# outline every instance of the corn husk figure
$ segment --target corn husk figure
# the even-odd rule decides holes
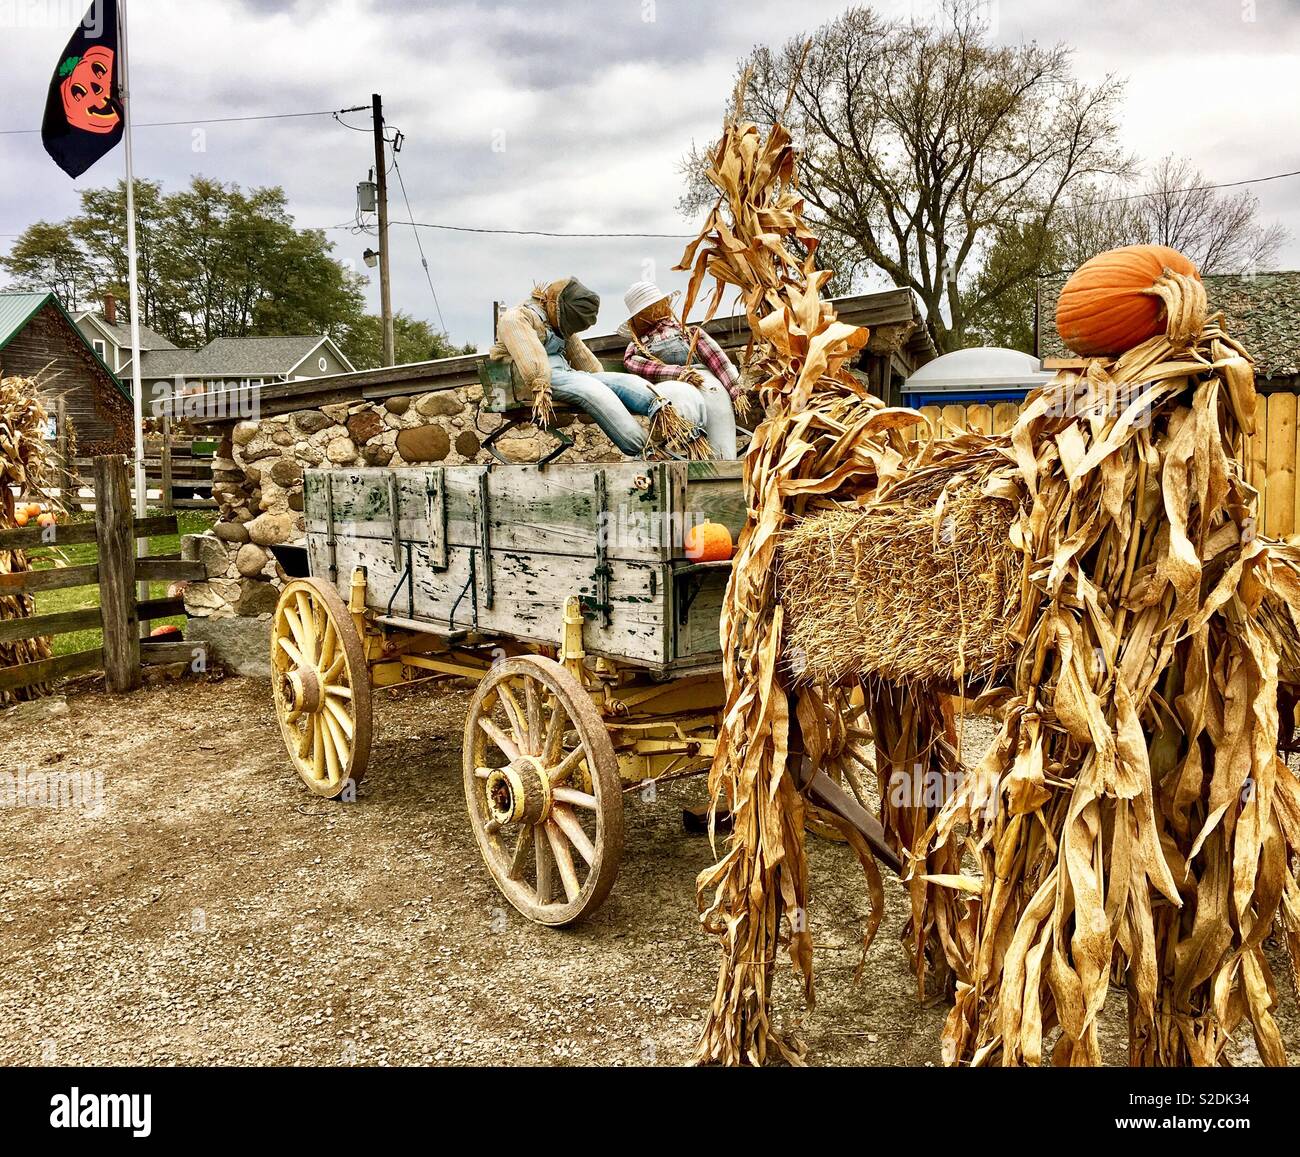
[[[15,516],[15,494],[36,489],[43,480],[50,448],[43,435],[47,414],[39,399],[35,382],[25,378],[11,377],[0,380],[0,531],[18,526]],[[0,644],[0,668],[49,658],[53,654],[48,637]],[[35,605],[30,595],[0,595],[0,621],[30,617]],[[25,552],[0,550],[0,575],[22,572],[29,568]],[[44,685],[34,685],[15,692],[0,691],[0,706],[15,699],[32,698],[48,690]]]
[[[1098,1018],[1113,981],[1128,990],[1129,1062],[1144,1065],[1220,1064],[1232,1033],[1247,1023],[1265,1063],[1285,1064],[1264,938],[1280,929],[1295,967],[1300,954],[1300,894],[1293,869],[1300,842],[1300,783],[1277,755],[1279,678],[1300,675],[1300,556],[1255,534],[1257,499],[1240,466],[1255,407],[1251,359],[1207,312],[1200,280],[1168,272],[1154,289],[1163,299],[1168,331],[1112,360],[1095,360],[1032,396],[1010,435],[905,438],[900,431],[925,422],[916,412],[883,408],[844,368],[867,335],[835,321],[792,182],[793,156],[785,130],[730,122],[711,160],[721,201],[682,263],[694,270],[687,309],[706,273],[743,293],[769,417],[756,433],[744,476],[749,509],[721,619],[727,707],[711,778],[712,793],[731,807],[735,829],[722,857],[698,882],[703,925],[722,940],[722,970],[696,1059],[731,1064],[803,1059],[802,1042],[772,1022],[771,972],[786,949],[813,1000],[802,804],[791,767],[794,732],[814,764],[835,760],[845,740],[849,689],[861,687],[875,743],[883,823],[903,857],[911,910],[904,931],[921,988],[946,990],[954,1002],[942,1039],[946,1062],[1099,1064]],[[998,739],[978,768],[965,774],[947,696],[959,690],[999,716]],[[893,563],[874,537],[894,542],[931,580],[881,596]],[[874,909],[868,939],[879,917],[880,879],[858,840]],[[818,583],[846,588],[847,606],[817,597]],[[857,605],[878,597],[893,609],[854,617]],[[912,638],[898,634],[900,614],[918,624]],[[852,641],[838,650],[814,645],[840,635]]]

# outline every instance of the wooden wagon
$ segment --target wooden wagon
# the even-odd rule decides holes
[[[487,867],[509,902],[543,925],[568,925],[600,905],[615,881],[622,852],[624,790],[708,770],[724,695],[720,678],[719,619],[731,562],[695,562],[684,555],[683,532],[702,520],[724,523],[736,536],[744,520],[740,462],[620,462],[601,465],[514,465],[312,470],[305,474],[306,549],[298,555],[277,551],[290,574],[275,615],[272,641],[273,693],[284,740],[299,775],[315,794],[336,798],[354,790],[366,768],[371,743],[372,691],[441,676],[465,676],[479,681],[464,724],[463,777],[470,819]]]

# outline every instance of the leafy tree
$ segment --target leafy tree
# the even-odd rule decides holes
[[[217,337],[320,333],[333,337],[357,365],[376,366],[382,362],[378,320],[365,315],[364,278],[333,256],[333,246],[321,231],[296,228],[283,189],[272,187],[246,189],[197,176],[183,189],[167,195],[156,182],[136,181],[141,320],[186,349],[200,346]],[[0,265],[19,284],[55,289],[71,308],[96,307],[108,291],[127,301],[125,183],[82,191],[80,213],[64,223],[37,222],[20,237]],[[423,360],[474,350],[456,346],[426,323],[401,313],[396,321],[398,360]]]
[[[14,245],[2,264],[19,289],[53,290],[70,309],[77,309],[91,291],[92,271],[84,253],[67,224],[38,221],[27,229]]]
[[[443,333],[434,329],[427,321],[415,318],[401,310],[394,315],[395,361],[401,364],[476,353],[473,343],[457,346]],[[383,339],[381,317],[367,314],[361,317],[343,336],[339,346],[358,369],[383,366]]]

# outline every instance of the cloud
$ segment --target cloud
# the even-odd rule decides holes
[[[676,166],[690,145],[715,135],[738,61],[760,40],[774,45],[814,28],[847,7],[833,0],[557,0],[553,3],[330,0],[297,3],[272,0],[131,0],[133,79],[137,120],[154,121],[330,109],[369,103],[371,92],[383,92],[388,121],[406,135],[399,161],[416,220],[476,226],[571,231],[691,233],[673,208],[682,185]],[[1249,21],[1249,0],[1195,5],[1157,0],[1138,6],[1123,0],[999,0],[994,7],[1001,42],[1070,40],[1080,76],[1093,81],[1111,70],[1130,77],[1124,119],[1124,144],[1152,159],[1169,152],[1188,156],[1214,180],[1231,180],[1300,165],[1286,144],[1300,139],[1294,60],[1300,41],[1300,14],[1278,0],[1259,0]],[[370,136],[323,118],[136,130],[136,171],[175,189],[196,173],[246,186],[282,184],[300,225],[337,226],[354,218],[356,184],[375,163]],[[489,341],[492,300],[518,301],[534,281],[574,272],[604,295],[600,328],[618,325],[625,285],[650,274],[668,289],[684,287],[684,276],[669,272],[685,242],[643,239],[555,239],[423,231],[422,239],[446,326],[457,340]],[[76,189],[120,179],[121,152],[113,153],[74,186],[47,160],[36,135],[0,137],[0,233],[17,233],[38,218],[57,219],[76,211]],[[38,126],[49,72],[72,27],[59,13],[47,23],[0,30],[6,97],[0,129]],[[394,304],[439,322],[410,229],[393,227]],[[1300,268],[1300,180],[1256,187],[1264,211],[1288,225],[1294,237],[1281,262]],[[356,261],[373,239],[334,228],[338,255]],[[881,10],[926,16],[930,0],[887,0]],[[394,220],[408,216],[395,178],[390,193]],[[368,131],[369,115],[360,111],[342,119]]]

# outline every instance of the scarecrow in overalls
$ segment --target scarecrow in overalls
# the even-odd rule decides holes
[[[703,458],[712,456],[704,432],[706,409],[699,392],[685,383],[669,382],[654,385],[632,374],[606,371],[578,335],[596,322],[600,297],[572,276],[535,288],[528,300],[507,311],[498,322],[498,339],[489,356],[512,362],[523,382],[533,390],[533,419],[544,426],[550,423],[554,401],[578,407],[588,413],[619,450],[630,457],[644,457],[649,447],[661,448],[678,457]],[[649,418],[649,437],[633,415]]]
[[[737,456],[737,432],[734,402],[743,392],[740,373],[720,346],[702,328],[687,329],[674,315],[671,298],[651,282],[633,283],[624,296],[630,320],[619,330],[631,338],[624,355],[625,369],[654,383],[657,389],[666,389],[671,384],[684,384],[694,388],[705,406],[705,433],[717,458],[734,460]]]

